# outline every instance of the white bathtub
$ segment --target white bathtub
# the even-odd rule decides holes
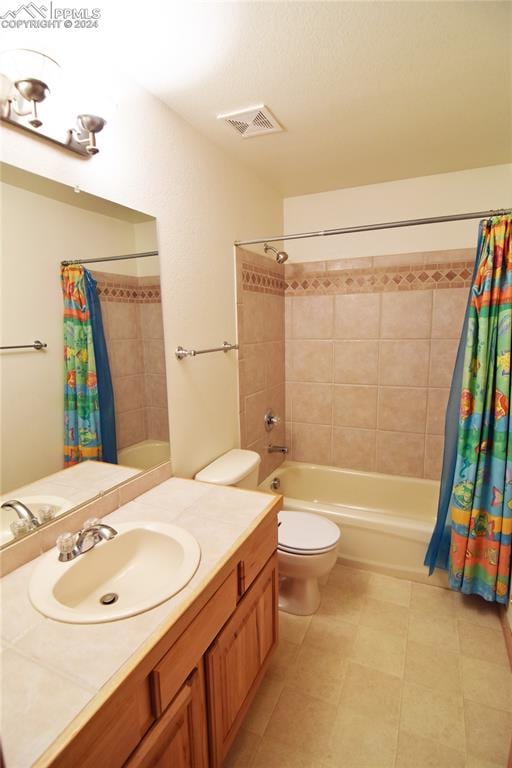
[[[261,483],[259,489],[266,492],[272,491],[271,483],[274,478],[279,478],[280,488],[276,492],[284,495],[284,509],[320,513],[339,525],[341,532],[338,554],[341,561],[348,565],[377,571],[400,577],[442,585],[446,585],[446,574],[437,572],[429,578],[423,562],[436,517],[439,485],[436,481],[348,470],[332,467],[286,461]]]
[[[143,470],[149,469],[170,459],[170,445],[168,442],[156,440],[145,440],[140,442],[119,450],[117,454],[119,464],[125,466]]]

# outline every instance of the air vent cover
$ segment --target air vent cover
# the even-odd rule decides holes
[[[218,119],[223,120],[237,131],[243,138],[247,138],[270,133],[281,132],[283,128],[268,108],[264,105],[260,105],[246,110],[219,115]]]

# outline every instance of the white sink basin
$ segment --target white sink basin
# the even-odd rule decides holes
[[[8,494],[0,500],[0,504],[13,498],[28,507],[33,514],[39,518],[39,513],[42,508],[49,506],[53,508],[53,516],[57,517],[74,506],[73,502],[59,496],[41,494],[37,495],[20,496]],[[11,523],[19,519],[15,511],[11,509],[0,509],[0,545],[12,540],[14,538],[10,527]]]
[[[45,554],[31,576],[29,587],[30,600],[36,609],[50,618],[69,623],[99,623],[117,620],[141,613],[163,602],[181,590],[192,579],[200,560],[200,548],[195,538],[185,530],[174,525],[151,522],[138,523],[122,523],[114,526],[119,534],[114,538],[100,543],[84,554],[67,563],[59,562],[56,548]],[[103,604],[101,598],[110,594],[118,596],[114,603]]]

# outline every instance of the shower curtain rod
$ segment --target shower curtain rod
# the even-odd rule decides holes
[[[430,224],[473,219],[503,215],[512,213],[512,209],[500,209],[476,212],[398,221],[331,229],[310,232],[268,237],[249,240],[242,240],[233,242],[235,246],[253,245],[275,242],[354,233]]]
[[[144,252],[100,258],[96,259],[92,259],[64,260],[60,262],[62,266],[78,265],[92,263],[108,262],[111,261],[126,260],[154,256],[158,256],[158,251],[151,251],[147,252]]]

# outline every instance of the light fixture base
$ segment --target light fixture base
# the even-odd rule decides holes
[[[38,107],[50,94],[49,82],[54,89],[54,80],[60,68],[57,62],[45,54],[30,49],[15,49],[0,52],[0,122],[22,130],[89,159],[99,151],[96,145],[96,134],[106,125],[103,118],[90,114],[79,114],[77,127],[58,134],[52,126],[43,131],[39,130],[43,124],[38,114]]]
[[[0,114],[0,123],[10,126],[28,133],[31,135],[50,142],[55,145],[72,152],[86,159],[90,158],[94,155],[87,151],[85,144],[78,141],[75,132],[70,129],[65,132],[62,139],[54,135],[44,133],[39,130],[37,124],[34,124],[34,118],[27,120],[27,116],[17,115],[13,107],[13,102],[9,101],[3,107]]]

